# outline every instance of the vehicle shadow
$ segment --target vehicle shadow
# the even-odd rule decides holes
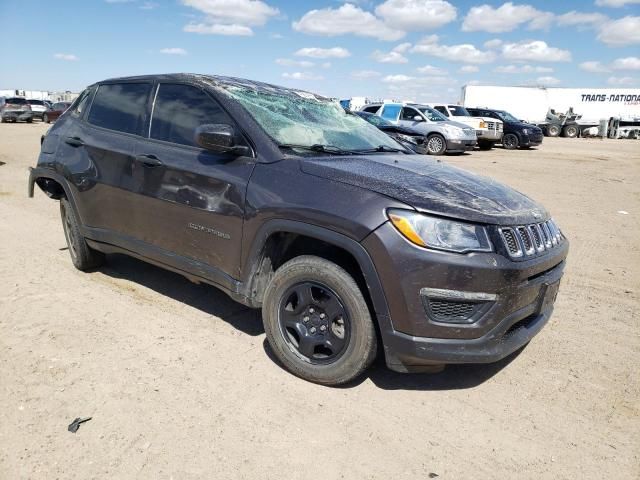
[[[238,330],[250,336],[258,336],[264,334],[264,330],[260,310],[248,308],[234,301],[223,292],[207,284],[195,284],[178,274],[125,255],[111,254],[104,265],[97,271],[110,277],[134,282],[151,290],[197,309],[205,313],[219,318]],[[379,354],[378,358],[365,374],[356,380],[338,388],[346,389],[355,388],[369,378],[378,388],[385,390],[413,390],[428,391],[469,389],[480,385],[498,373],[519,355],[525,347],[499,362],[488,364],[448,365],[441,373],[418,373],[404,374],[391,371],[386,367],[383,355]],[[268,358],[290,375],[274,354],[265,338],[263,342],[263,348]]]
[[[221,290],[206,284],[195,284],[178,274],[125,255],[110,254],[105,263],[98,271],[104,275],[137,283],[160,294],[190,306],[210,315],[218,317],[240,331],[251,336],[257,336],[264,333],[260,310],[248,308],[234,301]]]
[[[357,387],[369,378],[378,388],[385,390],[406,390],[423,391],[462,390],[477,387],[491,378],[512,362],[527,347],[525,346],[498,362],[487,364],[448,365],[440,373],[400,373],[389,370],[385,363],[383,355],[379,354],[376,360],[366,373],[354,381],[335,388],[342,389],[349,389]],[[266,338],[263,342],[263,348],[267,356],[282,369],[287,371],[274,354]]]

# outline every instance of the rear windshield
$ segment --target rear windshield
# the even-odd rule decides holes
[[[22,98],[8,98],[5,103],[12,104],[26,105],[27,103],[26,99]]]
[[[44,102],[40,100],[27,100],[27,102],[31,105],[37,105],[44,106]]]

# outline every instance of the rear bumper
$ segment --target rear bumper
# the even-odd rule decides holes
[[[446,142],[447,148],[447,152],[461,152],[473,150],[473,149],[477,144],[477,140],[453,140],[447,139]]]
[[[378,317],[388,368],[400,372],[419,371],[435,364],[495,362],[509,355],[529,342],[549,320],[564,268],[569,245],[567,241],[542,255],[528,260],[514,261],[498,253],[456,254],[426,250],[409,244],[388,222],[371,234],[362,244],[370,253],[383,284],[384,293],[389,307],[389,317]],[[464,309],[471,306],[463,318],[445,318],[436,308]]]
[[[33,118],[33,112],[29,111],[20,111],[10,110],[2,112],[2,119],[21,120],[27,120]]]

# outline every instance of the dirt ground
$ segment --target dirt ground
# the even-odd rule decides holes
[[[108,478],[331,479],[519,478],[568,479],[640,478],[640,141],[548,138],[538,150],[509,152],[500,149],[444,159],[454,164],[497,178],[541,201],[551,212],[573,244],[552,322],[519,355],[494,365],[449,367],[438,375],[392,373],[379,361],[361,381],[342,389],[322,387],[302,381],[283,370],[269,355],[259,313],[243,308],[212,287],[192,284],[179,276],[125,257],[114,255],[100,271],[86,274],[73,269],[65,243],[57,204],[37,191],[34,199],[27,199],[27,167],[35,164],[44,124],[1,124],[0,133],[0,213],[0,479]],[[73,434],[66,427],[75,417],[94,417]]]

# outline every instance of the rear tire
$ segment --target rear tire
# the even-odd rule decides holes
[[[512,150],[517,149],[519,145],[519,141],[517,135],[510,133],[509,134],[505,134],[503,138],[503,147],[508,150]]]
[[[570,126],[565,126],[563,130],[563,136],[569,138],[575,138],[578,136],[579,130],[577,126],[575,125],[568,125]]]
[[[49,122],[50,124],[49,116],[46,114],[44,114],[43,119],[44,122],[48,124]]]
[[[560,126],[556,125],[547,125],[546,130],[547,136],[551,137],[555,137],[559,136],[561,131]]]
[[[364,296],[351,275],[338,265],[319,257],[306,255],[297,257],[287,262],[277,270],[266,289],[262,308],[263,322],[268,341],[277,358],[292,373],[308,381],[326,385],[338,385],[346,383],[361,375],[376,358],[377,340],[374,325]]]
[[[26,119],[26,122],[29,123],[33,123],[33,118],[30,118]]]
[[[85,239],[81,234],[78,220],[74,211],[67,199],[63,197],[60,200],[60,209],[64,232],[69,252],[73,263],[76,268],[82,271],[87,271],[98,267],[104,263],[104,254],[93,249],[88,246]]]
[[[427,137],[426,146],[427,152],[431,155],[443,155],[446,151],[446,142],[443,136],[439,134],[432,134]]]

